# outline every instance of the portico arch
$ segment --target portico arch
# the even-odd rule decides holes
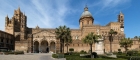
[[[49,51],[48,41],[44,40],[42,42],[41,40],[40,52],[44,53],[48,53]]]
[[[33,49],[35,53],[39,53],[39,43],[40,42],[36,41],[35,40]]]
[[[50,44],[50,50],[51,52],[55,52],[56,48],[55,46],[55,42],[53,41],[51,41]]]

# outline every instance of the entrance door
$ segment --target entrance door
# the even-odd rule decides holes
[[[54,53],[55,51],[55,42],[51,42],[50,45],[50,51]]]
[[[33,48],[34,53],[39,53],[39,42],[37,41],[34,42],[34,48],[33,46],[34,50]]]
[[[48,42],[44,40],[41,42],[41,46],[40,51],[41,53],[45,53],[49,52],[48,43]]]

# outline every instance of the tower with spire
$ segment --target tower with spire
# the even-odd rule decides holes
[[[20,7],[19,6],[17,10],[14,10],[14,14],[12,18],[10,19],[9,20],[8,14],[5,18],[5,31],[9,33],[14,35],[16,32],[20,32],[20,39],[23,40],[26,38],[26,27],[27,23],[26,25],[27,19],[26,15],[21,12]]]
[[[120,14],[118,16],[118,21],[121,25],[120,24],[120,28],[122,32],[123,34],[124,32],[124,15],[120,10]]]

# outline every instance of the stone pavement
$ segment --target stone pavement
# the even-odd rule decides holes
[[[51,57],[52,53],[27,53],[23,55],[0,55],[0,60],[67,60],[65,58],[63,59],[64,58],[60,59],[56,59]]]

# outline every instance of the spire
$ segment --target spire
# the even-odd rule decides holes
[[[37,24],[36,29],[39,29],[39,26]]]
[[[123,14],[120,10],[120,15],[124,15]]]
[[[6,17],[8,18],[8,13]]]
[[[84,9],[84,11],[88,11],[88,9],[87,4]]]
[[[20,7],[18,7],[18,12],[20,12]]]
[[[25,12],[24,11],[23,16],[25,16]]]

